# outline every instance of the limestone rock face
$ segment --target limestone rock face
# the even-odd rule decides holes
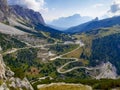
[[[45,25],[45,23],[42,16],[39,12],[36,12],[30,9],[25,8],[18,5],[14,5],[10,6],[8,5],[7,0],[0,0],[0,22],[8,21],[9,22],[7,19],[9,18],[20,19],[21,19],[28,22],[30,24],[40,24]]]
[[[3,21],[7,19],[8,16],[9,18],[10,14],[10,9],[8,5],[7,0],[0,0],[0,21]]]
[[[100,67],[100,74],[95,78],[98,79],[105,78],[112,79],[116,79],[117,77],[117,72],[116,74],[117,70],[116,72],[116,67],[114,66],[109,62],[105,63]]]
[[[0,53],[0,77],[1,79],[6,78],[5,74],[6,70],[5,67],[6,67],[3,61],[2,55]]]
[[[33,89],[31,85],[27,79],[28,78],[24,78],[22,81],[20,78],[16,78],[12,77],[8,80],[12,83],[9,84],[10,87],[19,88],[23,88],[24,87],[28,90],[33,90]]]
[[[9,67],[6,66],[3,60],[3,58],[1,54],[0,55],[0,78],[6,80],[10,77],[14,76],[14,72],[11,71]]]
[[[25,8],[18,5],[12,5],[11,7],[14,14],[19,17],[27,21],[31,24],[40,24],[45,25],[45,23],[42,16],[39,12],[36,12],[30,9]]]

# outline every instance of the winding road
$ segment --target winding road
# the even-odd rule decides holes
[[[50,59],[50,61],[53,61],[59,58],[63,59],[62,58],[62,57],[75,51],[84,46],[84,44],[80,41],[79,45],[80,46],[75,49],[71,51],[61,55],[55,57]],[[73,59],[71,58],[65,58],[68,59]],[[78,58],[73,58],[76,59]]]
[[[63,68],[71,63],[77,62],[79,59],[75,58],[62,58],[62,56],[66,55],[75,51],[79,49],[79,48],[84,46],[85,45],[81,42],[80,41],[79,47],[78,47],[75,49],[71,51],[56,57],[54,58],[49,59],[52,61],[58,58],[65,59],[73,59],[76,61],[72,61],[68,62],[59,68],[57,69],[58,73],[60,73],[64,74],[72,71],[77,69],[84,68],[88,70],[92,70],[96,68],[91,68],[85,67],[81,66],[83,67],[75,67],[71,69],[64,71],[62,71]],[[39,45],[33,46],[29,44],[24,42],[26,44],[27,44],[28,47],[20,48],[14,48],[11,50],[4,52],[3,55],[5,55],[17,52],[19,50],[27,49],[32,48],[42,48],[49,45],[55,45],[55,43],[53,44]]]
[[[77,62],[80,60],[77,58],[62,58],[62,56],[66,55],[75,51],[84,46],[84,43],[80,42],[79,47],[69,52],[64,54],[51,59],[50,60],[52,61],[58,58],[63,59],[72,59],[76,61],[72,61],[68,62],[59,68],[58,67],[57,72],[63,74],[68,73],[74,70],[79,69],[93,70],[99,69],[99,67],[88,67],[80,66],[74,67],[71,69],[65,71],[61,71],[64,70],[64,67],[72,63]]]
[[[71,69],[64,71],[62,71],[64,67],[70,64],[78,61],[78,59],[75,59],[75,61],[71,61],[65,64],[59,68],[58,67],[57,72],[63,74],[68,73],[74,70],[79,69],[94,70],[99,69],[99,67],[88,67],[80,66],[74,67]],[[73,57],[73,59],[74,59],[74,58]]]

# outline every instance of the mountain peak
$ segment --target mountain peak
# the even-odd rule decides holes
[[[99,19],[100,18],[96,17],[91,21],[99,21]]]
[[[94,20],[94,21],[98,21],[99,19],[97,16]]]
[[[75,14],[72,16],[80,17],[80,14]]]

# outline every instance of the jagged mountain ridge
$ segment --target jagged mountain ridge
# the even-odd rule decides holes
[[[33,10],[22,7],[18,5],[13,5],[9,7],[13,8],[11,9],[13,10],[13,14],[15,14],[18,18],[22,18],[27,21],[31,23],[32,24],[39,24],[37,23],[44,25],[45,25],[44,19],[43,19],[42,15],[38,12],[33,11]]]
[[[31,24],[36,23],[37,25],[37,23],[45,25],[45,23],[43,19],[43,18],[39,12],[36,12],[30,9],[24,8],[18,5],[13,5],[9,6],[7,2],[7,0],[0,0],[0,21],[5,20],[5,19],[8,20],[8,18],[20,19],[26,21]]]

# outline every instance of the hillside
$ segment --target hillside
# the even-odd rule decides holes
[[[120,25],[120,16],[116,16],[114,17],[101,20],[93,20],[83,24],[73,27],[72,27],[65,31],[65,32],[72,33],[80,33],[93,30],[103,28],[111,27],[116,25]]]
[[[117,69],[117,73],[120,74],[119,70],[120,72],[119,64],[120,66],[120,61],[119,57],[120,51],[119,53],[120,49],[119,47],[120,39],[120,33],[116,34],[114,34],[100,38],[95,39],[92,41],[92,45],[91,49],[92,49],[90,60],[92,65],[100,64],[100,63],[110,61],[114,66],[115,64],[115,66]],[[93,63],[94,61],[94,64]]]
[[[84,43],[86,43],[87,44],[85,50],[84,48],[84,52],[81,57],[81,58],[88,59],[90,62],[90,66],[94,66],[102,64],[105,62],[109,62],[113,64],[116,68],[117,69],[114,69],[117,73],[119,76],[119,62],[120,64],[119,57],[119,52],[120,50],[119,50],[120,30],[119,26],[116,26],[108,28],[104,28],[88,31],[83,34],[81,34],[75,35],[75,37],[83,39]]]

